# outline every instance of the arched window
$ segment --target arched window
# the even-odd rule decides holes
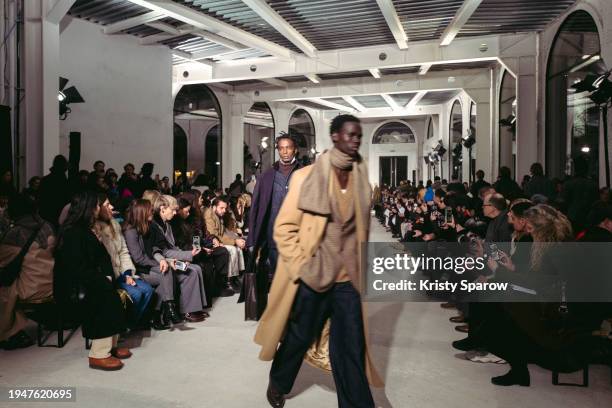
[[[415,143],[415,136],[411,128],[405,124],[400,122],[389,122],[379,127],[375,133],[372,140],[372,144],[386,144],[409,143]]]
[[[597,180],[599,176],[599,143],[600,117],[598,108],[588,97],[588,92],[578,92],[571,86],[590,76],[596,77],[607,70],[601,58],[600,51],[600,40],[596,23],[587,11],[576,11],[570,15],[561,26],[550,52],[547,69],[546,114],[546,170],[549,177],[562,177],[566,174],[571,174],[573,170],[573,163],[579,156],[588,162],[588,174]]]
[[[515,177],[516,149],[516,110],[517,106],[516,93],[516,79],[509,71],[505,71],[502,78],[500,91],[499,110],[499,140],[498,147],[499,167],[506,167],[510,168],[512,176]]]
[[[449,145],[451,150],[452,161],[451,178],[461,180],[462,178],[462,138],[463,124],[462,107],[459,101],[457,99],[452,106],[450,118],[450,141]]]
[[[211,181],[211,186],[221,185],[221,122],[222,118],[220,106],[215,95],[205,84],[184,85],[176,96],[174,107],[174,121],[180,125],[183,129],[187,129],[187,142],[184,151],[175,150],[175,154],[184,154],[185,168],[180,170],[175,167],[175,171],[186,172],[194,177],[203,172]],[[206,137],[205,144],[205,157],[199,157],[202,151],[202,128],[211,129]],[[215,127],[216,140],[211,144],[216,146],[216,151],[209,149],[208,136]],[[175,163],[183,159],[175,156]],[[192,143],[194,148],[190,147]]]
[[[434,132],[433,117],[430,117],[428,122],[427,135],[427,139],[430,139],[434,137]]]
[[[243,174],[244,180],[248,181],[253,174],[260,174],[272,166],[274,159],[274,144],[275,126],[272,112],[266,102],[256,102],[251,107],[244,119],[244,139],[243,143],[244,153],[244,167]]]
[[[298,142],[298,159],[302,161],[302,163],[307,164],[311,163],[316,157],[317,152],[316,147],[316,140],[314,123],[309,113],[303,109],[296,109],[290,117],[288,128],[288,133]]]
[[[187,136],[184,130],[176,123],[174,123],[173,157],[173,167],[175,174],[175,178],[187,171],[187,153],[188,149],[187,144],[188,143]]]

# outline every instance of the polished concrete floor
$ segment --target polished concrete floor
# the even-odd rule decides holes
[[[12,352],[0,351],[0,390],[6,393],[6,386],[74,386],[77,390],[77,403],[52,403],[52,407],[111,407],[120,408],[191,407],[195,408],[268,407],[265,395],[269,363],[257,360],[258,347],[251,341],[257,323],[243,321],[243,306],[236,304],[237,297],[221,299],[216,305],[209,319],[203,323],[183,325],[172,331],[139,333],[126,340],[134,354],[119,372],[101,372],[87,367],[87,352],[79,331],[63,349],[34,347]],[[453,408],[530,407],[539,408],[582,407],[612,407],[611,371],[598,365],[591,368],[591,385],[587,388],[552,386],[549,371],[531,365],[532,387],[497,387],[490,384],[490,377],[505,373],[508,367],[504,365],[474,363],[461,359],[459,353],[450,346],[451,341],[462,337],[447,320],[454,312],[441,309],[438,303],[371,303],[368,308],[371,344],[377,365],[386,380],[386,389],[373,391],[377,407]],[[330,375],[304,365],[286,407],[323,408],[337,406],[333,382]],[[388,241],[391,237],[374,221],[371,241]],[[46,404],[7,403],[4,396],[0,396],[0,407],[40,407]],[[568,380],[579,380],[578,373],[563,377]]]

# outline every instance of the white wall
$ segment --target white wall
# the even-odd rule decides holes
[[[143,162],[151,161],[155,164],[155,174],[172,177],[173,151],[173,111],[171,54],[168,48],[161,46],[141,46],[135,37],[127,35],[104,35],[100,26],[84,21],[67,17],[63,22],[60,38],[61,75],[70,80],[69,85],[76,86],[86,103],[71,105],[72,113],[60,125],[60,149],[63,154],[68,154],[68,135],[70,131],[81,131],[81,169],[91,170],[94,161],[100,159],[120,173],[124,164],[128,162],[134,163],[138,169]]]

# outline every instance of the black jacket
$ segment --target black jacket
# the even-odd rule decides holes
[[[110,257],[103,245],[90,230],[76,226],[67,230],[63,236],[61,246],[56,252],[55,275],[63,276],[62,283],[66,285],[77,283],[84,289],[85,295],[82,311],[83,326],[83,336],[90,339],[99,339],[109,337],[122,332],[126,330],[126,317],[125,310],[116,289],[114,273]]]

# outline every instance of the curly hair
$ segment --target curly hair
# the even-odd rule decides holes
[[[524,211],[524,217],[532,227],[532,235],[534,242],[531,253],[531,265],[532,269],[538,269],[541,265],[544,255],[557,243],[572,240],[573,234],[571,223],[565,215],[550,205],[544,204],[538,204]]]

